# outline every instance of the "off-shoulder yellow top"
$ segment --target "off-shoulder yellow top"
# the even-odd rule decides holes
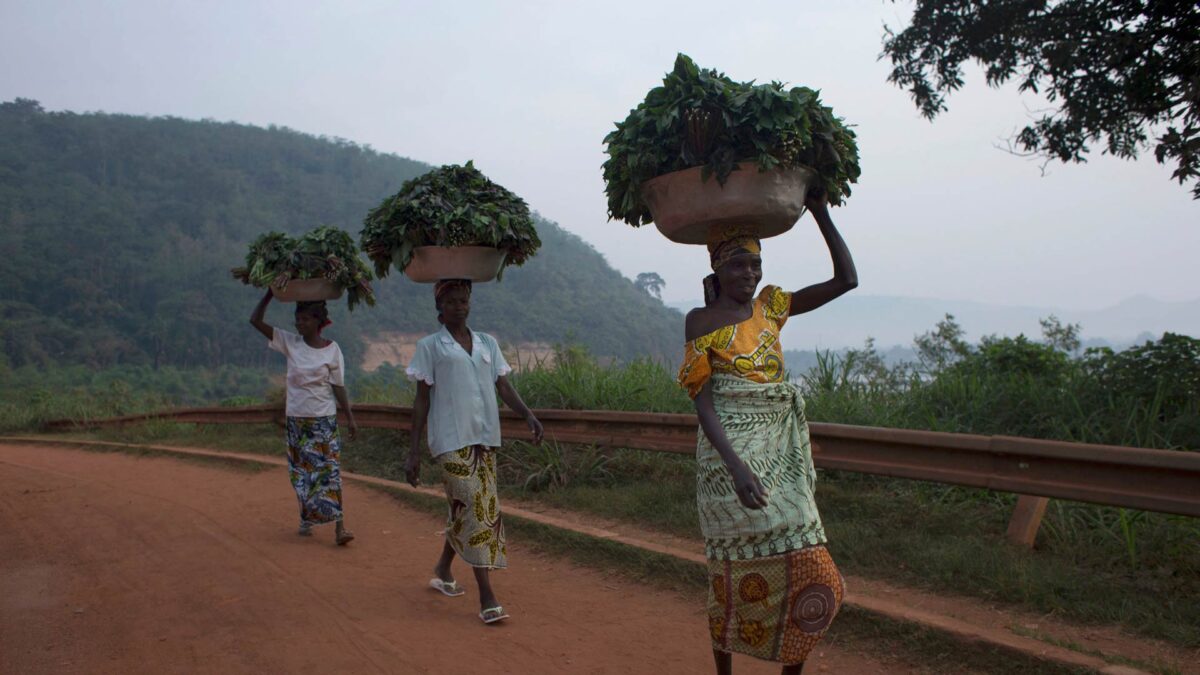
[[[726,326],[688,342],[685,348],[684,358],[677,380],[693,399],[714,373],[726,373],[760,383],[782,382],[785,376],[782,347],[779,339],[780,331],[790,314],[791,293],[769,284],[756,297],[751,317],[737,324]]]

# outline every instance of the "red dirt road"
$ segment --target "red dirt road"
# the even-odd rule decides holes
[[[441,545],[439,518],[405,508],[384,494],[346,484],[347,522],[360,538],[345,548],[334,547],[329,525],[310,540],[295,536],[296,501],[282,469],[255,472],[183,461],[27,445],[0,445],[0,673],[147,673],[180,672],[262,673],[325,672],[362,673],[706,673],[712,670],[703,609],[695,601],[524,550],[520,541],[510,541],[510,570],[494,575],[497,592],[514,619],[499,626],[483,626],[477,618],[476,594],[466,568],[455,567],[470,592],[452,600],[424,587]],[[827,643],[810,660],[805,673],[896,673],[904,670]],[[778,673],[773,665],[735,656],[737,673]]]

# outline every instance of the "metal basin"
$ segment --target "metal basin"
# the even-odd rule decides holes
[[[477,283],[493,280],[498,274],[504,263],[506,255],[504,251],[495,248],[479,246],[447,247],[434,246],[415,247],[412,260],[404,270],[405,274],[415,282],[430,283],[445,279],[467,279]]]
[[[327,279],[320,278],[316,279],[291,279],[284,288],[272,286],[272,293],[275,299],[284,302],[324,301],[337,299],[342,296],[343,289]]]
[[[706,182],[701,180],[702,167],[695,167],[659,176],[643,183],[642,195],[660,232],[671,241],[688,244],[706,244],[710,228],[737,225],[756,230],[760,238],[772,237],[789,231],[803,213],[806,194],[816,174],[809,168],[774,169],[763,172],[754,164],[742,163],[728,178],[723,186],[711,175]]]

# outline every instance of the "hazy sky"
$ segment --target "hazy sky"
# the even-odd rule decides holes
[[[283,125],[305,132],[337,136],[433,164],[474,161],[486,174],[526,198],[534,209],[590,242],[627,276],[654,270],[664,276],[666,301],[698,299],[708,260],[702,248],[669,244],[652,226],[638,230],[606,219],[602,138],[668,71],[678,50],[737,79],[779,80],[813,87],[858,132],[863,176],[847,206],[832,212],[855,257],[864,294],[917,296],[1084,309],[1101,307],[1138,293],[1172,301],[1200,297],[1200,204],[1148,155],[1135,163],[1096,155],[1087,165],[1051,165],[1043,178],[1038,164],[995,149],[1040,103],[1009,88],[989,90],[976,72],[950,101],[950,112],[931,124],[920,117],[906,94],[886,82],[888,64],[877,60],[884,25],[902,26],[912,5],[871,0],[763,2],[509,2],[123,1],[0,0],[0,99],[34,98],[49,110],[100,111]],[[827,251],[808,216],[791,233],[765,242],[766,281],[792,288],[822,280],[830,273]]]

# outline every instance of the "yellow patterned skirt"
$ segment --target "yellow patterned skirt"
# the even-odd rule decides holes
[[[507,568],[505,535],[496,487],[495,452],[481,445],[475,445],[439,455],[434,460],[441,466],[449,510],[445,534],[447,540],[458,555],[471,566],[493,569]]]
[[[844,594],[844,580],[824,546],[813,546],[778,555],[742,560],[708,560],[709,582],[708,609],[710,629],[714,649],[725,652],[736,652],[789,665],[804,662],[815,645],[820,641],[840,608]]]

